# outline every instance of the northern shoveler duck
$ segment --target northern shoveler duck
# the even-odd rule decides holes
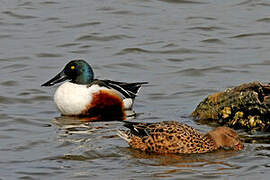
[[[117,118],[125,118],[125,110],[131,110],[133,105],[134,100],[142,84],[147,84],[147,82],[138,82],[132,83],[120,82],[108,80],[102,80],[94,79],[94,75],[93,71],[91,67],[86,61],[82,60],[71,60],[60,73],[47,82],[40,86],[51,86],[69,79],[69,82],[66,82],[59,86],[55,93],[54,98],[57,107],[62,115],[75,116],[80,116],[89,117],[88,121],[93,120],[99,120]]]
[[[242,150],[244,146],[236,132],[232,129],[227,127],[219,127],[209,132],[204,135],[195,129],[185,124],[172,121],[164,121],[166,122],[152,123],[145,123],[125,122],[124,126],[130,129],[126,131],[124,130],[119,130],[118,135],[122,138],[127,141],[129,145],[133,148],[139,149],[143,151],[149,152],[162,153],[183,153],[187,154],[196,153],[203,153],[210,152],[216,150],[220,148],[230,148],[237,151]]]

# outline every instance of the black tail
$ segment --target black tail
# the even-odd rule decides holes
[[[127,98],[135,98],[140,89],[143,84],[148,84],[148,82],[138,82],[132,83],[120,82],[108,80],[103,80],[101,81],[106,82],[106,84],[110,87],[115,89],[120,92]]]
[[[148,136],[147,128],[146,126],[150,123],[144,123],[132,122],[128,121],[123,121],[124,123],[123,127],[124,126],[129,129],[130,129],[130,133],[131,133],[136,136],[142,137],[144,136]]]
[[[138,93],[140,89],[143,84],[148,84],[148,82],[138,82],[134,83],[125,83],[120,85],[120,86],[136,95],[138,94],[136,93]]]

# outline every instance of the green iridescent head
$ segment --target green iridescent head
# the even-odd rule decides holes
[[[58,83],[62,82],[66,80],[70,80],[72,83],[81,84],[88,84],[92,82],[94,78],[94,74],[92,69],[91,67],[86,61],[82,60],[73,60],[69,62],[62,71],[53,78],[47,82],[41,85],[42,86],[52,86]]]

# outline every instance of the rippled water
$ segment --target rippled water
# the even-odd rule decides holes
[[[268,179],[270,163],[269,140],[256,140],[242,131],[241,135],[246,137],[245,150],[241,152],[223,151],[201,155],[175,156],[159,156],[152,154],[147,154],[128,148],[128,144],[116,136],[116,130],[123,127],[121,122],[99,122],[79,124],[77,119],[61,117],[53,102],[52,97],[56,87],[48,88],[39,86],[56,74],[70,59],[83,58],[92,64],[97,78],[106,78],[121,81],[147,81],[151,83],[142,89],[133,107],[139,115],[134,121],[154,122],[166,120],[174,120],[187,123],[204,132],[211,129],[211,126],[197,124],[188,116],[202,99],[212,93],[246,82],[257,80],[269,83],[270,53],[270,5],[269,1],[255,0],[237,0],[233,1],[211,0],[97,0],[90,1],[84,0],[71,1],[57,0],[44,1],[40,0],[32,1],[24,0],[2,0],[0,8],[0,56],[1,68],[0,85],[1,89],[0,100],[0,169],[1,179],[210,179]]]

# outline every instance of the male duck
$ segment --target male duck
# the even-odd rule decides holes
[[[91,67],[86,61],[82,60],[71,60],[65,67],[62,71],[53,78],[40,86],[52,86],[58,83],[62,82],[66,80],[71,80],[68,82],[66,82],[61,85],[58,88],[55,93],[54,98],[56,105],[62,115],[75,116],[83,116],[91,118],[87,120],[102,120],[107,119],[117,118],[117,119],[125,117],[125,110],[131,110],[132,108],[133,102],[142,84],[147,84],[147,82],[140,82],[130,83],[120,82],[108,80],[100,80],[94,79],[94,75],[93,71]]]
[[[145,123],[125,122],[124,126],[130,129],[129,131],[119,130],[119,136],[127,141],[131,147],[142,150],[142,151],[160,153],[183,153],[187,154],[196,153],[203,153],[210,152],[216,150],[220,148],[230,148],[237,151],[243,149],[243,144],[235,131],[230,128],[226,127],[219,127],[203,135],[195,129],[185,124],[172,121],[164,121],[166,122],[152,123]]]

